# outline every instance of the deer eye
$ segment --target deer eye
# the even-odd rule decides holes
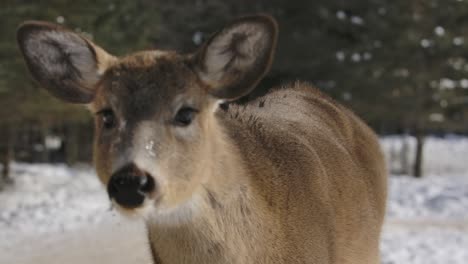
[[[181,110],[180,108],[174,118],[174,124],[178,126],[187,126],[191,124],[198,110],[195,109],[190,107],[182,107]]]
[[[115,127],[116,123],[116,118],[114,112],[110,109],[106,109],[102,110],[97,113],[102,122],[104,130],[105,129],[111,129]]]

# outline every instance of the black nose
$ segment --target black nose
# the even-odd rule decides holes
[[[155,180],[147,173],[141,170],[135,164],[130,164],[125,166],[112,175],[107,187],[110,198],[115,200],[120,205],[127,208],[135,208],[143,204],[145,197],[155,190]]]

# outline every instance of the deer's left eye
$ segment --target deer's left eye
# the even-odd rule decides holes
[[[174,118],[174,124],[178,126],[187,126],[191,124],[198,110],[195,109],[190,107],[182,107],[181,110],[180,108]]]
[[[114,112],[110,109],[105,109],[98,112],[99,118],[101,119],[103,126],[104,129],[111,129],[115,127],[116,125],[116,118]]]

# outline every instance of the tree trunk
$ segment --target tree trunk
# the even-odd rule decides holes
[[[67,164],[71,166],[72,165],[76,164],[78,160],[78,142],[79,126],[74,124],[68,124],[66,130],[65,149],[65,159]]]
[[[50,161],[49,150],[47,149],[46,142],[46,137],[48,136],[49,132],[49,124],[48,126],[47,122],[43,122],[40,127],[40,132],[42,148],[42,152],[40,154],[40,158],[41,162],[45,163],[49,163]]]
[[[10,171],[10,166],[14,156],[14,132],[11,125],[5,125],[4,129],[2,129],[0,147],[0,163],[2,164],[2,168],[0,182],[0,189],[5,185],[13,182]]]
[[[423,158],[423,151],[425,135],[424,134],[420,129],[416,133],[416,155],[414,164],[413,173],[414,177],[419,178],[423,176],[422,168]]]
[[[403,137],[402,142],[402,146],[400,152],[400,159],[401,173],[405,175],[409,175],[411,172],[411,168],[409,160],[409,157],[410,151],[408,135],[406,133]]]

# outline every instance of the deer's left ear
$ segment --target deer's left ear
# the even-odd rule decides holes
[[[272,17],[263,15],[245,17],[237,20],[227,26],[209,39],[195,55],[195,63],[196,71],[200,78],[209,88],[209,92],[214,96],[221,99],[232,100],[248,94],[269,70],[272,62],[277,40],[278,31],[276,22]]]

